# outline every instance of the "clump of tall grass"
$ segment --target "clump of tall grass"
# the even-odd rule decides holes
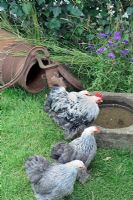
[[[119,58],[114,61],[115,60],[104,59],[106,58],[97,55],[97,56],[90,55],[86,53],[80,51],[76,49],[68,49],[59,47],[55,45],[53,45],[47,44],[50,50],[53,59],[61,62],[68,65],[71,70],[83,81],[85,87],[90,90],[102,90],[106,91],[125,92],[133,92],[133,64],[128,62],[122,62]]]

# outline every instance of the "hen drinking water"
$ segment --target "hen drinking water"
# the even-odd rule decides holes
[[[70,139],[74,138],[77,134],[82,132],[84,128],[90,126],[92,122],[96,119],[99,113],[99,104],[103,101],[103,97],[101,93],[96,91],[95,95],[91,95],[88,91],[84,90],[79,92],[69,92],[63,87],[53,87],[50,92],[47,98],[45,106],[45,111],[48,112],[49,116],[53,118],[55,122],[59,124],[65,131],[65,139]]]

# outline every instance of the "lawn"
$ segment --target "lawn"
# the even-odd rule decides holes
[[[19,89],[8,89],[1,95],[2,133],[2,150],[1,154],[2,160],[2,176],[1,180],[2,186],[2,200],[33,200],[34,196],[32,192],[31,186],[26,176],[24,167],[24,163],[27,157],[36,154],[45,156],[49,159],[51,145],[63,139],[63,132],[48,116],[43,110],[44,99],[46,95],[46,91],[39,94],[34,95],[24,92],[26,91]],[[96,158],[92,164],[92,169],[91,180],[83,185],[76,183],[74,192],[71,196],[66,198],[68,200],[128,200],[133,199],[133,154],[130,152],[118,150],[108,149],[103,149],[99,148],[97,154]],[[106,160],[105,157],[111,157],[111,160]]]

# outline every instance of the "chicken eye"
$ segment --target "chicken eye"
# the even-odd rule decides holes
[[[88,96],[92,96],[90,94],[87,93],[84,95]]]

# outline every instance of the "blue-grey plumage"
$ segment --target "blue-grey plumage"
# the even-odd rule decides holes
[[[48,96],[46,102],[45,107],[45,111],[48,112],[49,116],[53,118],[55,122],[59,124],[65,131],[65,139],[71,139],[75,137],[78,133],[80,133],[96,119],[99,113],[99,109],[98,102],[102,101],[101,100],[101,97],[94,96],[90,95],[88,91],[84,90],[85,91],[75,92],[67,92],[65,88],[63,87],[53,87]]]
[[[57,160],[57,161],[61,163],[65,163],[69,162],[73,160],[80,160],[88,167],[95,156],[96,155],[97,147],[96,141],[94,135],[95,133],[100,132],[99,128],[95,127],[96,126],[92,126],[90,127],[85,129],[82,134],[79,138],[77,138],[68,144],[66,144],[62,142],[57,144],[53,146],[51,153],[52,158]]]
[[[80,182],[84,182],[84,181],[88,175],[86,171],[86,168],[82,161],[76,160],[65,164],[61,164],[55,163],[51,164],[44,158],[40,156],[31,156],[26,162],[25,166],[27,175],[28,175],[30,181],[37,200],[59,200],[66,196],[71,194],[72,193],[74,188],[74,184],[77,178]]]

